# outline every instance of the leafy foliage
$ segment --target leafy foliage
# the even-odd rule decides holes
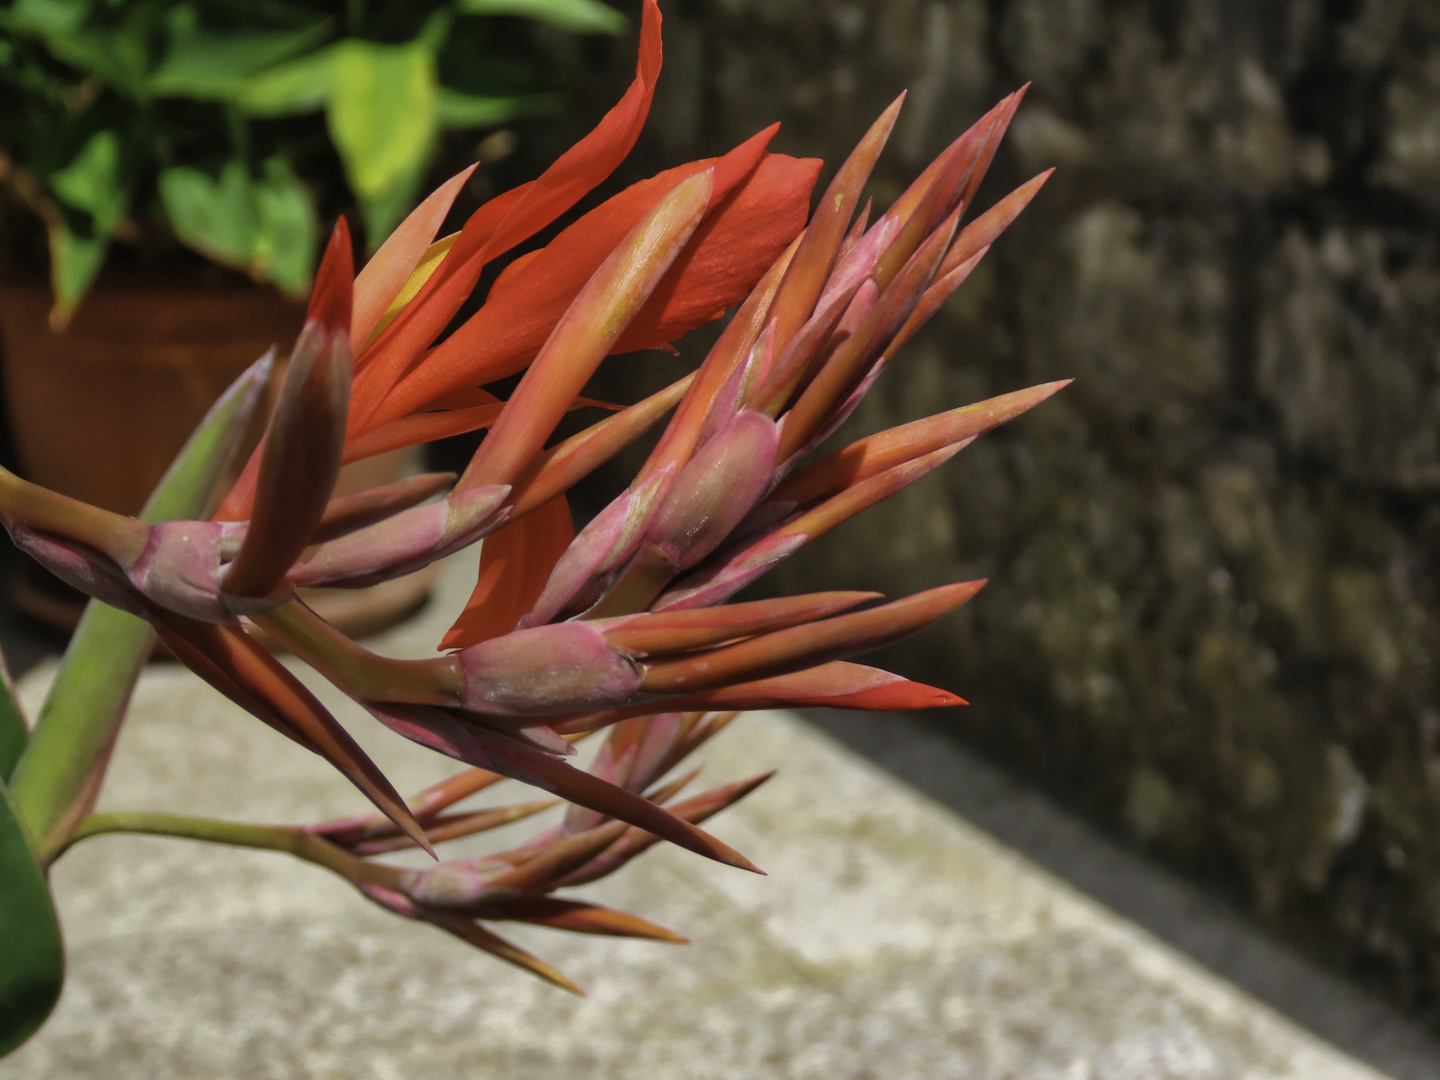
[[[376,248],[415,199],[443,130],[487,127],[556,104],[533,65],[515,61],[525,41],[504,17],[522,17],[576,33],[619,33],[626,27],[624,16],[597,0],[435,0],[407,5],[350,3],[343,7],[320,0],[284,0],[253,4],[222,0],[16,0],[0,17],[0,136],[13,184],[18,182],[47,225],[57,320],[63,323],[91,286],[117,233],[159,220],[183,243],[206,257],[301,297],[310,288],[321,216],[354,199],[362,212],[371,249]]]

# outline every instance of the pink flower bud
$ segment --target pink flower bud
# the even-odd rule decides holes
[[[639,689],[642,674],[638,665],[609,648],[600,632],[588,624],[571,622],[527,629],[484,641],[457,654],[465,677],[464,708],[478,713],[516,716],[539,715],[595,708],[629,700]]]

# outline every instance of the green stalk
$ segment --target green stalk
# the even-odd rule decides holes
[[[403,888],[407,870],[359,858],[299,827],[258,825],[155,812],[124,811],[89,814],[80,821],[62,851],[90,837],[115,833],[156,835],[252,849],[282,852],[327,869],[355,885],[376,884],[394,888]]]
[[[464,675],[455,659],[450,656],[408,661],[391,659],[369,652],[328,624],[299,600],[291,600],[272,610],[253,616],[253,621],[277,639],[285,647],[349,695],[360,700],[406,702],[444,707],[460,705],[465,691]]]
[[[33,838],[42,864],[52,861],[84,814],[93,806],[136,680],[153,643],[153,633],[144,620],[91,600],[68,647],[60,669],[12,777],[12,794]],[[217,484],[236,454],[269,377],[270,356],[248,369],[212,408],[153,493],[140,516],[144,522],[203,517],[215,501]]]

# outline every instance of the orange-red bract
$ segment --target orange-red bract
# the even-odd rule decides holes
[[[488,536],[482,545],[479,578],[465,610],[441,642],[440,649],[464,647],[513,630],[518,620],[536,604],[553,568],[574,537],[574,529],[565,496],[559,494],[528,515],[505,526]]]

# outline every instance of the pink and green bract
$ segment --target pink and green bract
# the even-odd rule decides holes
[[[1049,175],[1038,176],[975,217],[971,202],[1022,95],[1010,95],[957,139],[874,222],[861,193],[901,109],[898,100],[871,127],[806,218],[820,163],[769,152],[773,126],[721,157],[687,164],[638,183],[582,215],[543,247],[515,254],[607,177],[630,150],[646,117],[661,62],[660,11],[646,0],[635,83],[598,126],[537,179],[481,205],[455,234],[435,238],[470,172],[451,178],[411,214],[356,275],[345,221],[335,227],[267,434],[214,519],[149,525],[76,503],[5,475],[0,510],[16,542],[70,583],[146,619],[177,658],[246,710],[337,767],[379,812],[287,831],[276,845],[342,874],[373,901],[574,989],[562,975],[493,933],[485,924],[512,919],[583,932],[680,940],[642,919],[555,894],[612,872],[660,838],[739,868],[755,867],[699,825],[755,788],[765,776],[684,797],[693,774],[666,779],[690,753],[746,709],[805,705],[890,711],[960,704],[953,694],[848,660],[913,633],[968,601],[984,582],[951,583],[887,604],[871,593],[833,592],[734,603],[730,598],[805,544],[933,471],[982,433],[1030,408],[1064,385],[1049,383],[918,420],[816,456],[900,349],[960,285]],[[472,598],[431,659],[402,661],[374,655],[326,623],[295,596],[296,587],[356,588],[402,575],[484,540]],[[465,764],[467,770],[405,801],[339,722],[251,634],[262,628],[394,731]],[[557,443],[553,432],[607,356],[667,344],[729,312],[729,321],[696,372]],[[382,862],[385,853],[473,834],[542,811],[550,800],[463,812],[455,804],[505,777],[540,788],[570,804],[562,822],[512,851],[413,870]],[[340,465],[383,451],[488,428],[464,473],[424,475],[359,495],[332,497]],[[662,423],[658,441],[627,489],[575,534],[565,492],[607,460]],[[476,313],[442,337],[490,264],[510,259]],[[569,764],[576,740],[609,731],[588,771]],[[504,402],[483,388],[516,373],[521,379]]]

